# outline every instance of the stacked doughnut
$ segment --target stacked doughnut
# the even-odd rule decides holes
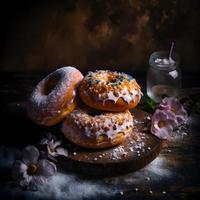
[[[124,73],[108,71],[109,70],[98,70],[94,72],[89,72],[84,78],[80,71],[73,67],[63,67],[50,74],[40,82],[33,91],[30,97],[27,109],[27,113],[30,119],[39,124],[50,126],[54,125],[62,121],[61,130],[66,138],[77,145],[87,148],[99,149],[102,148],[112,147],[121,143],[124,139],[128,137],[132,131],[133,125],[133,118],[129,110],[137,106],[142,96],[141,88],[133,77]]]

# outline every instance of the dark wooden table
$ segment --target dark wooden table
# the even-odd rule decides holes
[[[44,132],[49,131],[53,132],[54,128],[49,128],[40,129],[28,120],[26,120],[26,116],[22,116],[22,118],[18,118],[20,111],[10,112],[8,105],[14,102],[22,102],[26,100],[27,96],[32,90],[34,86],[46,73],[44,72],[39,74],[35,73],[8,73],[2,72],[0,75],[0,94],[1,108],[0,112],[1,128],[0,153],[0,199],[12,198],[13,199],[101,199],[188,199],[197,198],[200,193],[200,142],[200,113],[198,109],[200,92],[200,87],[197,74],[193,73],[185,73],[183,77],[183,88],[181,98],[186,97],[190,97],[191,103],[193,110],[190,109],[190,126],[189,130],[183,130],[179,132],[172,142],[165,145],[156,159],[144,168],[136,172],[118,176],[101,178],[91,178],[85,177],[69,172],[60,171],[52,184],[42,192],[31,192],[23,191],[18,188],[12,187],[10,176],[10,168],[13,162],[17,157],[22,148],[30,144],[37,144]],[[144,89],[145,87],[145,73],[133,73]]]

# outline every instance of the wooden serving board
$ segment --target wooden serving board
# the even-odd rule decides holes
[[[138,109],[135,109],[131,111],[134,117],[135,127],[131,135],[131,137],[126,139],[122,144],[117,146],[113,148],[104,149],[100,150],[92,150],[78,147],[75,145],[71,145],[68,158],[60,157],[59,160],[60,165],[65,169],[69,170],[74,171],[83,175],[90,176],[111,176],[116,175],[123,174],[135,171],[142,168],[156,158],[160,151],[162,147],[162,141],[156,137],[151,134],[147,128],[147,124],[149,124],[151,118],[150,114]]]
[[[147,127],[151,119],[151,115],[139,109],[133,109],[131,111],[134,117],[134,129],[130,137],[125,140],[122,144],[112,148],[97,150],[81,148],[76,145],[71,143],[66,139],[64,139],[63,143],[69,151],[69,155],[67,158],[62,156],[58,157],[58,163],[62,170],[72,171],[86,176],[102,176],[111,176],[116,175],[123,174],[135,171],[142,168],[156,158],[160,151],[162,147],[162,141],[150,133]],[[25,112],[25,108],[24,103],[13,103],[8,105],[6,113],[9,115],[9,121],[16,122],[12,124],[12,131],[13,129],[17,130],[17,127],[21,126],[24,129],[19,129],[19,133],[21,130],[21,140],[20,138],[20,133],[16,139],[16,140],[23,141],[28,146],[30,141],[25,141],[23,137],[28,134],[27,138],[30,139],[33,144],[38,141],[39,135],[43,134],[46,131],[61,134],[60,129],[60,124],[56,126],[50,127],[40,126],[34,123],[28,119]]]

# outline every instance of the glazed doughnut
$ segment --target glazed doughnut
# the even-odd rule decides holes
[[[73,112],[66,116],[66,117],[62,124],[61,130],[66,138],[77,145],[87,148],[98,149],[112,147],[121,143],[125,138],[129,136],[132,131],[133,125],[133,118],[129,110],[122,112],[116,113],[106,112],[94,115],[92,110],[88,108],[76,108]]]
[[[133,108],[139,103],[142,94],[141,89],[136,80],[129,75],[123,73],[113,72],[106,70],[98,70],[94,72],[89,72],[85,77],[81,83],[79,89],[79,94],[83,102],[89,106],[98,109],[107,111],[111,111],[118,112]]]
[[[54,125],[58,123],[69,113],[75,109],[76,105],[76,89],[80,82],[84,78],[80,71],[73,67],[67,66],[69,67],[64,67],[57,70],[53,72],[46,77],[42,81],[41,80],[33,91],[30,97],[27,108],[27,114],[30,119],[39,124],[49,126]]]

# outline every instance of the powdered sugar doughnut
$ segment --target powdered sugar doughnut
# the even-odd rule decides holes
[[[138,104],[141,98],[142,93],[140,87],[134,78],[124,73],[114,72],[106,70],[96,70],[98,71],[88,73],[83,80],[80,85],[79,94],[83,102],[89,106],[97,109],[117,112],[122,111],[133,108]]]
[[[73,67],[68,66],[58,69],[50,74],[41,81],[38,84],[30,96],[27,109],[27,113],[29,118],[35,122],[39,124],[50,126],[55,124],[59,122],[69,113],[76,107],[76,89],[80,82],[84,78],[80,71]]]
[[[72,142],[78,145],[83,147],[97,149],[111,147],[119,144],[131,133],[133,126],[133,118],[129,110],[122,112],[116,113],[106,112],[108,113],[93,114],[97,111],[91,109],[87,107],[88,108],[78,108],[76,109],[66,117],[62,124],[62,128],[61,129],[65,137]]]

